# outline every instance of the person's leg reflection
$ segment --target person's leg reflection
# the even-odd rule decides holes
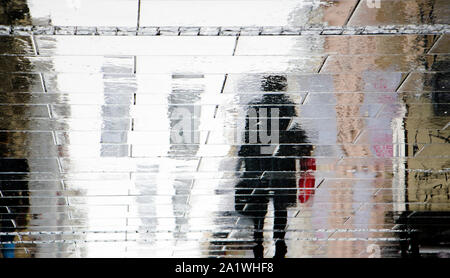
[[[256,244],[253,248],[254,257],[257,258],[263,258],[264,252],[263,242],[264,242],[263,230],[264,226],[264,216],[256,216],[253,218],[254,226],[254,239]]]
[[[264,243],[264,236],[263,232],[264,226],[264,220],[267,213],[267,208],[268,200],[266,195],[267,193],[265,190],[255,189],[252,194],[252,198],[250,198],[250,202],[247,205],[249,211],[251,215],[254,225],[254,240],[256,244],[253,248],[254,258],[263,258],[264,252],[263,241]]]
[[[285,242],[285,238],[287,221],[287,206],[285,198],[283,196],[279,196],[275,195],[274,198],[274,227],[273,238],[275,242],[275,253],[274,258],[284,258],[287,252],[287,247]]]

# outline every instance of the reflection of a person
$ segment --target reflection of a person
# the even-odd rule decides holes
[[[191,75],[181,76],[172,75],[172,88],[171,92],[168,96],[168,114],[170,122],[170,149],[168,152],[168,156],[174,166],[182,165],[189,160],[194,160],[199,150],[199,140],[200,132],[198,128],[200,124],[201,109],[197,108],[204,90],[204,84],[205,80],[203,75]],[[185,194],[190,191],[191,181],[183,179],[176,179],[172,181],[175,192],[172,202],[174,215],[178,216],[180,212],[180,206],[188,202],[188,196],[191,194]],[[189,221],[182,217],[175,217],[176,230],[180,231],[176,234],[177,239],[185,239],[188,235],[183,231],[188,230]]]
[[[272,154],[261,151],[266,145],[258,143],[249,145],[249,135],[252,131],[250,115],[246,115],[245,140],[238,152],[240,159],[238,166],[238,171],[244,171],[236,187],[235,196],[235,209],[242,214],[252,218],[254,225],[254,239],[256,243],[253,249],[256,258],[262,258],[264,253],[263,242],[263,233],[264,219],[267,212],[269,199],[272,198],[274,206],[274,225],[273,237],[276,245],[275,258],[283,258],[288,251],[284,240],[287,221],[287,207],[296,204],[296,156],[309,156],[312,148],[310,145],[293,145],[305,143],[306,139],[304,131],[297,127],[289,128],[292,118],[296,116],[294,104],[287,96],[279,92],[285,91],[287,79],[282,76],[267,76],[262,79],[262,90],[266,92],[278,92],[271,94],[264,94],[260,100],[249,104],[249,109],[254,109],[259,117],[259,121],[267,121],[267,130],[271,130],[272,114],[272,109],[278,109],[279,145]],[[267,109],[267,119],[263,119],[260,112],[262,108]],[[260,122],[257,124],[261,127]]]
[[[15,236],[11,234],[16,231],[17,226],[21,227],[25,225],[26,221],[26,216],[24,215],[28,210],[29,203],[28,192],[28,182],[19,180],[17,181],[0,181],[0,191],[2,194],[0,200],[0,232],[5,233],[5,234],[0,235],[1,251],[4,258],[10,258],[14,257],[14,252],[15,246],[14,242]],[[26,159],[12,159],[11,161],[3,159],[0,162],[0,170],[4,172],[28,173],[28,163]]]

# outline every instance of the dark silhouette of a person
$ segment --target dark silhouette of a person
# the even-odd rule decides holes
[[[290,127],[292,118],[297,115],[294,104],[283,92],[287,86],[286,77],[273,75],[262,78],[262,89],[265,93],[260,100],[250,103],[248,108],[256,111],[259,129],[262,125],[258,122],[267,120],[266,124],[268,131],[263,131],[269,133],[272,128],[272,120],[278,116],[278,131],[279,137],[277,146],[272,153],[265,153],[262,148],[269,144],[261,144],[259,138],[257,144],[250,144],[250,135],[254,126],[251,121],[251,116],[255,116],[255,113],[247,113],[245,131],[244,142],[240,147],[238,155],[240,157],[237,170],[242,172],[240,179],[235,188],[235,208],[237,212],[252,219],[254,224],[254,236],[255,244],[253,251],[256,258],[262,258],[264,253],[263,242],[263,233],[264,219],[267,212],[269,199],[273,198],[274,210],[274,217],[273,238],[276,246],[275,258],[283,258],[287,252],[287,247],[284,239],[286,231],[287,219],[287,208],[296,204],[297,183],[296,178],[296,160],[311,154],[312,146],[306,143],[307,139],[304,131],[297,126]],[[275,114],[272,109],[278,109]],[[265,113],[260,112],[265,108]],[[266,119],[261,118],[267,115]]]
[[[0,201],[0,232],[7,233],[0,235],[0,247],[3,258],[10,258],[14,257],[15,244],[13,243],[15,236],[9,233],[17,232],[18,230],[26,225],[26,213],[28,212],[29,200],[28,182],[20,178],[21,175],[28,173],[29,169],[28,162],[26,159],[0,159],[0,171],[3,172],[17,173],[18,178],[17,177],[13,180],[4,180],[0,181],[0,190],[1,194]],[[0,153],[2,153],[2,148],[0,148]]]

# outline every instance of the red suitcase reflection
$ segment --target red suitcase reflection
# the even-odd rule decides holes
[[[300,165],[302,173],[301,174],[299,181],[299,196],[298,196],[300,203],[306,203],[313,194],[314,194],[315,190],[315,177],[313,173],[316,169],[315,159],[313,158],[306,158],[300,160]]]

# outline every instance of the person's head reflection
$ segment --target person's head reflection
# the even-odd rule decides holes
[[[281,258],[285,256],[287,249],[284,238],[285,238],[287,219],[287,208],[296,204],[296,157],[309,155],[311,151],[311,145],[298,145],[306,142],[305,132],[296,125],[292,125],[292,121],[297,115],[294,103],[282,92],[287,90],[287,77],[276,75],[262,77],[261,89],[265,92],[259,100],[249,103],[247,111],[244,137],[238,153],[240,160],[237,170],[242,172],[240,180],[236,186],[235,199],[235,209],[240,213],[252,219],[254,224],[254,239],[256,244],[253,249],[256,258],[262,258],[264,253],[263,242],[263,233],[264,219],[267,212],[269,200],[273,199],[274,211],[274,217],[273,238],[276,246],[275,257]],[[273,148],[268,147],[272,144]]]

